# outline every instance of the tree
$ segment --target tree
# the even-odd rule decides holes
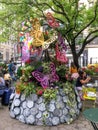
[[[88,44],[92,41],[97,37],[98,37],[98,29],[97,25],[98,17],[98,0],[97,0],[92,4],[94,5],[87,7],[84,3],[81,7],[79,3],[81,1],[79,0],[47,0],[49,1],[43,0],[6,0],[0,0],[0,4],[1,2],[3,6],[6,7],[4,11],[3,12],[1,19],[5,18],[5,19],[9,20],[6,22],[10,22],[14,24],[13,25],[8,24],[10,28],[11,26],[14,30],[15,31],[17,25],[17,31],[19,28],[20,23],[26,19],[28,19],[31,17],[39,17],[45,21],[46,19],[45,11],[50,10],[51,10],[54,18],[58,21],[60,25],[58,28],[54,28],[58,33],[59,31],[66,40],[71,50],[73,56],[73,60],[75,64],[77,67],[78,69],[79,65],[78,60],[80,56],[83,52],[87,44]],[[80,49],[77,53],[76,46],[79,45],[80,45]],[[87,30],[87,34],[85,35],[83,35],[85,30]],[[79,36],[83,36],[82,37],[79,41]],[[6,14],[4,15],[3,15],[5,12],[6,10]],[[12,8],[9,10],[10,6]],[[88,1],[91,2],[90,0]],[[8,13],[7,11],[8,9]]]

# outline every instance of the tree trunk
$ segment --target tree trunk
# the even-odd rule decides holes
[[[78,61],[79,57],[78,56],[73,54],[73,61],[74,63],[78,70],[80,66],[79,67],[79,62]]]
[[[49,62],[50,60],[50,58],[49,53],[47,48],[45,51],[44,49],[44,60],[45,62]]]
[[[76,49],[70,48],[72,49],[73,61],[75,65],[77,68],[77,70],[80,66],[79,65],[79,60],[78,62],[79,58],[79,57],[75,50]]]

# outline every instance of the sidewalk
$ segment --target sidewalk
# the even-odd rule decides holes
[[[82,112],[80,115],[78,119],[73,122],[73,123],[69,125],[65,124],[63,124],[56,126],[49,127],[47,126],[38,126],[28,125],[21,122],[15,119],[12,119],[9,114],[9,111],[7,106],[3,106],[3,109],[0,109],[0,130],[93,130],[93,128],[90,123],[91,122],[89,122],[85,119],[84,118],[82,114]]]

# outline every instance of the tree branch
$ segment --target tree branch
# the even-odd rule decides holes
[[[53,3],[62,10],[62,11],[64,15],[62,16],[66,16],[65,17],[67,20],[69,24],[70,22],[70,20],[64,9],[63,5],[58,1],[57,0],[53,0]]]
[[[49,4],[45,3],[39,3],[36,1],[38,6],[42,6],[45,5],[43,6],[47,5],[46,6],[50,8],[48,9],[50,9],[54,12],[58,14],[60,14],[64,16],[65,17],[66,16],[67,21],[70,22],[70,21],[65,12],[58,11],[52,8]]]
[[[80,56],[82,53],[86,45],[88,44],[96,38],[98,37],[98,35],[95,35],[95,36],[88,40],[86,43],[82,44],[82,46],[78,54]]]
[[[88,45],[88,41],[90,40],[87,41],[87,39],[91,36],[93,36],[91,35],[97,32],[98,32],[98,28],[97,30],[95,30],[89,33],[84,40],[83,44],[86,44],[86,41]]]
[[[94,13],[94,17],[92,19],[87,25],[82,28],[84,29],[82,29],[78,32],[74,38],[77,38],[81,33],[81,32],[91,25],[96,19],[97,15],[98,2],[98,0],[97,0]]]

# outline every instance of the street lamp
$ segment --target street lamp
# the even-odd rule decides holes
[[[19,42],[20,47],[21,51],[21,67],[22,65],[22,47],[24,46],[24,42]]]

